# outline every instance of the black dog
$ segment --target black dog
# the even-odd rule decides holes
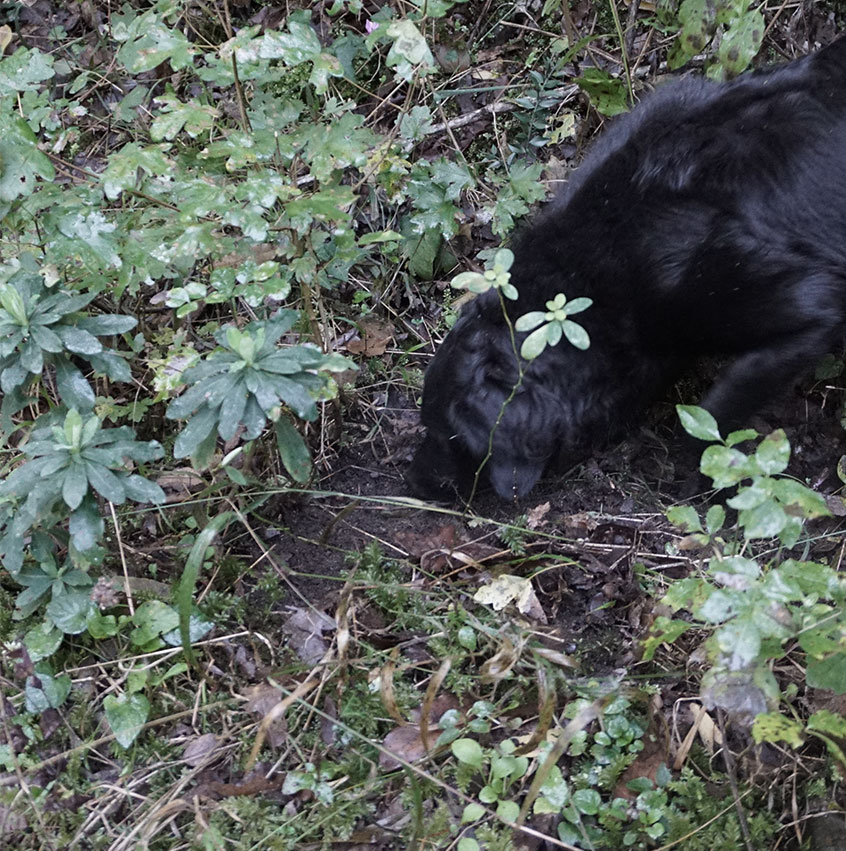
[[[562,193],[517,242],[512,277],[520,299],[506,306],[512,321],[562,292],[570,299],[589,296],[594,305],[574,318],[590,332],[591,348],[581,352],[564,339],[528,365],[522,386],[503,411],[503,404],[518,380],[518,366],[497,293],[490,291],[467,305],[425,374],[422,418],[428,433],[409,470],[408,481],[417,495],[443,498],[467,492],[492,440],[492,454],[484,469],[485,478],[502,498],[517,498],[531,490],[548,465],[576,462],[593,446],[608,439],[667,387],[699,355],[734,355],[702,403],[725,428],[736,425],[807,370],[839,341],[846,314],[846,37],[814,55],[721,85],[688,78],[661,89],[605,133]]]

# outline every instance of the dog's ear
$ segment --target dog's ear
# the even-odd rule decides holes
[[[542,475],[545,467],[545,462],[514,458],[510,453],[507,457],[499,456],[495,453],[488,463],[487,468],[488,477],[497,495],[506,500],[515,500],[521,498],[530,492]]]

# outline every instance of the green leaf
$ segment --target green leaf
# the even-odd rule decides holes
[[[63,632],[56,628],[48,619],[27,631],[23,640],[32,661],[37,662],[52,656],[62,643],[63,637]]]
[[[93,408],[95,401],[94,392],[80,370],[69,360],[65,358],[58,358],[53,361],[55,370],[56,384],[60,397],[67,407],[87,412]]]
[[[224,512],[214,516],[196,538],[193,544],[174,595],[178,613],[178,625],[183,651],[189,663],[195,664],[196,660],[191,645],[192,597],[197,580],[208,549],[217,535],[231,519],[233,512]]]
[[[706,529],[710,535],[714,535],[722,528],[725,521],[725,509],[719,504],[710,506],[706,515]]]
[[[76,354],[95,354],[102,351],[102,345],[96,337],[80,328],[61,325],[63,326],[56,326],[56,332],[67,350]]]
[[[126,497],[126,493],[121,479],[107,468],[86,460],[85,466],[88,482],[104,499],[117,505],[124,504]]]
[[[67,592],[53,598],[46,608],[46,615],[60,631],[66,634],[79,634],[87,630],[88,620],[95,610],[90,594],[90,588],[83,591]]]
[[[597,68],[586,68],[583,72],[581,77],[574,80],[589,97],[596,110],[602,114],[610,117],[626,112],[629,106],[627,89],[623,80],[614,78],[604,70]]]
[[[481,747],[476,740],[467,738],[463,738],[455,740],[451,744],[451,750],[454,756],[461,762],[478,769],[482,768],[483,762],[483,752]]]
[[[138,37],[125,42],[118,51],[117,58],[126,68],[133,75],[150,71],[167,61],[174,71],[191,66],[194,49],[184,34],[178,30],[173,30],[153,17],[145,17],[145,22]]]
[[[275,429],[277,444],[284,467],[296,482],[303,483],[307,482],[311,475],[312,466],[309,450],[302,436],[283,415],[276,422]]]
[[[89,493],[77,509],[71,513],[69,520],[69,530],[73,545],[79,552],[86,552],[94,547],[103,534],[104,528],[103,520],[99,513],[96,503]]]
[[[385,35],[394,40],[386,60],[388,67],[399,67],[399,72],[405,79],[409,79],[403,66],[403,62],[411,66],[422,66],[427,69],[434,66],[434,58],[425,39],[417,27],[411,20],[401,19],[390,23],[385,30]]]
[[[23,118],[7,118],[0,118],[0,201],[10,202],[19,197],[31,195],[34,190],[37,176],[48,182],[55,180],[55,171],[49,158],[38,149],[36,137]]]
[[[0,96],[8,96],[18,92],[37,91],[40,83],[50,79],[54,76],[53,63],[53,57],[38,50],[20,47],[10,56],[4,57],[0,63]]]
[[[461,820],[462,824],[476,821],[485,817],[487,813],[484,807],[480,804],[474,803],[470,803],[464,808]]]
[[[546,311],[532,311],[521,316],[515,321],[514,326],[515,330],[519,332],[524,332],[529,331],[536,327],[546,320]]]
[[[179,615],[173,607],[159,600],[148,600],[137,609],[132,619],[135,628],[130,635],[130,640],[137,646],[143,648],[165,633],[178,628],[179,624]]]
[[[81,463],[74,461],[65,470],[62,483],[62,496],[64,501],[72,510],[77,508],[81,503],[88,490],[88,478],[87,480],[85,469]]]
[[[755,508],[741,511],[739,517],[739,523],[743,528],[746,539],[768,538],[777,536],[785,526],[788,519],[782,507],[773,500],[768,500]]]
[[[717,423],[713,416],[701,407],[684,405],[675,405],[681,423],[686,432],[697,439],[708,441],[722,441]]]
[[[25,688],[25,705],[28,712],[37,713],[42,713],[48,709],[56,709],[64,703],[70,691],[71,685],[70,677],[65,674],[56,676],[40,671],[27,678]]]
[[[711,444],[703,452],[700,464],[700,472],[712,479],[715,488],[730,487],[751,476],[750,463],[746,455],[739,451],[719,444]]]
[[[678,506],[673,506],[666,511],[667,518],[672,524],[681,528],[686,532],[699,532],[703,531],[700,519],[696,511],[692,506],[686,505],[680,505]]]
[[[156,505],[166,502],[166,494],[159,485],[137,474],[130,474],[122,479],[122,483],[127,497],[138,503],[146,503]]]
[[[839,651],[822,660],[808,659],[806,671],[806,678],[808,687],[828,690],[840,695],[846,694],[846,653]]]
[[[204,406],[192,417],[186,426],[178,436],[174,444],[173,454],[177,459],[191,456],[206,438],[214,433],[217,422],[217,410]]]
[[[526,337],[521,346],[520,353],[525,360],[533,360],[539,356],[546,347],[547,343],[547,331],[548,325],[542,325]]]
[[[135,740],[149,717],[150,705],[146,697],[138,693],[130,695],[107,695],[104,699],[103,704],[106,720],[119,745],[127,749]]]
[[[520,812],[520,807],[517,802],[509,800],[503,800],[498,803],[496,810],[498,816],[507,822],[516,823]]]
[[[762,472],[769,475],[782,472],[788,465],[790,457],[790,444],[783,430],[778,429],[767,436],[759,445],[754,456]]]
[[[590,344],[589,336],[586,330],[580,325],[569,320],[565,320],[562,324],[564,334],[572,345],[581,350],[586,350]]]
[[[766,26],[762,13],[756,8],[748,11],[739,17],[732,20],[729,28],[723,33],[717,56],[722,67],[731,77],[747,69],[759,51],[761,47]]]
[[[598,792],[593,789],[580,789],[573,792],[571,799],[572,803],[580,813],[588,815],[594,815],[598,813],[601,803],[601,798]]]

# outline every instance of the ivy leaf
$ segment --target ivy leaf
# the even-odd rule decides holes
[[[145,696],[136,693],[131,695],[107,695],[104,699],[103,704],[106,720],[116,740],[122,747],[127,748],[131,745],[141,731],[149,716],[150,708],[149,702]]]

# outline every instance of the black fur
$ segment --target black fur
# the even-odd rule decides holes
[[[594,305],[574,318],[590,332],[591,347],[582,352],[563,340],[528,366],[522,387],[503,412],[484,475],[502,498],[526,495],[550,463],[568,464],[620,430],[700,355],[733,356],[702,402],[724,427],[737,425],[834,347],[843,333],[846,310],[846,37],[814,55],[721,85],[688,78],[660,89],[603,135],[561,194],[517,242],[512,278],[521,296],[507,307],[511,319],[542,306],[557,293],[593,298]],[[517,381],[517,366],[497,294],[490,292],[470,302],[436,354],[425,377],[422,418],[428,433],[408,472],[413,492],[430,498],[467,493],[505,399]]]

